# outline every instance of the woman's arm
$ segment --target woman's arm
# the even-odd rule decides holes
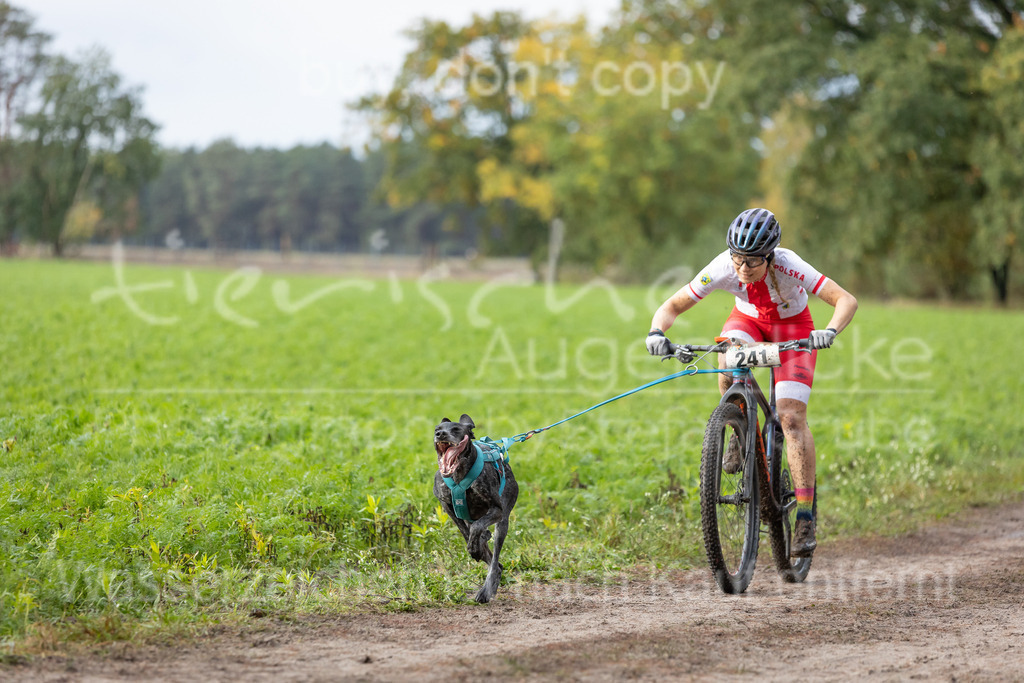
[[[826,327],[834,329],[838,333],[843,331],[851,321],[858,307],[856,298],[832,280],[828,280],[817,294],[820,299],[835,308],[834,314]]]
[[[690,296],[687,290],[687,286],[684,286],[663,303],[657,310],[652,318],[651,327],[651,331],[658,329],[664,332],[668,330],[679,315],[688,310],[698,302]]]

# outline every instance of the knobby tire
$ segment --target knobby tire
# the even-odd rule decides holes
[[[734,403],[724,403],[716,407],[707,423],[702,450],[700,477],[701,516],[704,545],[709,566],[721,590],[728,594],[741,593],[747,588],[753,575],[757,557],[759,537],[759,493],[756,457],[753,452],[745,453],[743,470],[732,475],[722,471],[722,460],[731,435],[736,434],[741,445],[746,446],[747,421],[744,411]],[[723,501],[723,496],[730,497],[731,502]]]
[[[767,524],[774,563],[781,579],[787,583],[798,583],[805,581],[811,566],[812,558],[789,558],[791,538],[796,519],[796,507],[787,514],[775,514],[764,520]],[[789,471],[784,465],[786,449],[784,437],[780,426],[776,425],[776,447],[769,463],[770,479],[773,498],[780,508],[796,496]],[[814,506],[816,509],[816,493]]]

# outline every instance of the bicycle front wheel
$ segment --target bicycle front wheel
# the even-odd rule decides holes
[[[759,490],[757,484],[756,459],[753,453],[744,453],[742,469],[734,473],[725,472],[722,467],[723,458],[731,437],[736,436],[742,449],[746,450],[747,419],[741,408],[732,403],[722,403],[715,409],[708,421],[703,442],[700,476],[701,514],[704,545],[709,565],[716,581],[723,592],[730,594],[744,592],[753,576],[757,556],[759,536]]]

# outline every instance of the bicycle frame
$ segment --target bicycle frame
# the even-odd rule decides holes
[[[744,452],[748,452],[752,449],[760,458],[759,466],[771,485],[771,460],[776,457],[783,457],[783,453],[775,453],[775,430],[781,428],[776,405],[775,378],[775,367],[770,367],[769,394],[766,398],[750,367],[719,371],[732,373],[732,384],[722,397],[720,403],[735,402],[736,397],[741,398],[747,419],[747,444]],[[773,494],[767,500],[776,512],[788,512],[789,508],[796,504],[795,499],[788,504],[775,499]],[[764,443],[759,443],[762,439],[758,411],[759,407],[764,414],[766,429]],[[751,485],[757,485],[757,481],[751,481]],[[773,491],[770,485],[767,490]]]
[[[763,495],[761,499],[768,503],[773,513],[782,514],[788,513],[796,504],[795,497],[787,502],[776,499],[771,480],[771,465],[773,458],[784,457],[784,453],[775,453],[775,430],[781,428],[776,402],[775,372],[777,367],[769,367],[769,394],[766,398],[750,367],[744,368],[696,370],[699,374],[710,373],[722,374],[729,372],[732,376],[732,384],[722,396],[720,404],[728,402],[736,403],[737,397],[742,402],[748,425],[745,452],[752,448],[759,457],[758,465],[769,484],[765,491],[770,494],[766,499]],[[764,414],[766,429],[764,442],[760,443],[762,436],[758,413],[758,408]],[[758,485],[756,478],[751,481],[751,485]]]

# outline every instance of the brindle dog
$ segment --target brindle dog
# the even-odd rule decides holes
[[[434,439],[439,469],[434,479],[433,493],[466,539],[468,552],[472,558],[489,565],[486,580],[475,596],[476,601],[487,604],[496,594],[503,570],[499,557],[509,527],[509,516],[518,498],[518,485],[510,467],[503,463],[506,484],[501,492],[501,478],[499,470],[493,463],[485,463],[479,475],[466,492],[466,504],[472,521],[460,519],[456,516],[451,490],[443,478],[448,477],[460,483],[470,471],[477,456],[473,442],[475,425],[470,416],[463,414],[457,423],[446,418],[435,428]],[[491,525],[495,526],[493,554],[488,545]]]

